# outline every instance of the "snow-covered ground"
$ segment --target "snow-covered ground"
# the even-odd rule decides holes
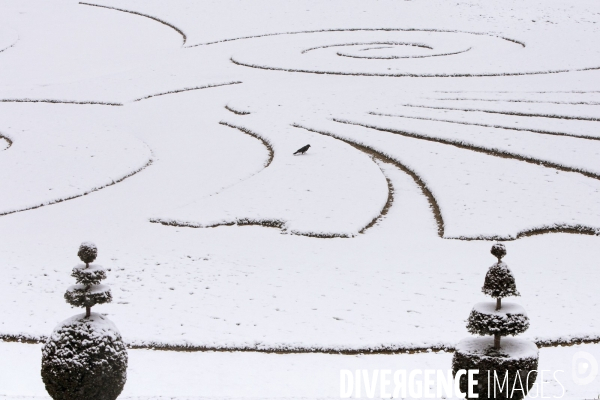
[[[444,352],[432,353],[383,355],[275,354],[233,352],[185,352],[138,350],[129,350],[128,380],[120,399],[185,399],[189,400],[221,398],[234,399],[238,398],[271,399],[285,398],[328,399],[339,398],[341,382],[340,370],[366,370],[371,378],[375,370],[440,370],[448,372],[453,354]],[[572,371],[572,360],[577,353],[584,352],[600,359],[600,344],[540,349],[539,370],[552,371],[544,373],[543,393],[540,378],[537,395],[534,388],[530,398],[560,398],[572,400],[596,399],[600,392],[599,380],[587,385],[579,385],[575,382]],[[0,384],[3,388],[0,399],[6,400],[27,399],[49,399],[39,375],[41,346],[0,342],[0,358],[15,360],[10,364],[0,364]],[[375,385],[376,398],[380,398],[381,383]],[[437,391],[434,383],[431,392]],[[367,398],[363,387],[362,397]]]
[[[495,260],[488,252],[493,239],[506,240],[507,258],[532,325],[521,337],[549,342],[600,338],[597,288],[600,253],[600,110],[600,4],[595,1],[535,1],[447,2],[439,0],[297,1],[293,2],[216,0],[198,1],[99,0],[95,5],[73,1],[0,1],[0,289],[0,336],[45,338],[59,322],[76,313],[63,300],[80,242],[90,239],[99,247],[98,263],[108,267],[114,302],[94,308],[115,322],[127,343],[143,346],[185,346],[215,348],[334,350],[451,347],[468,334],[464,323],[474,303],[487,299],[480,290],[487,267]],[[198,396],[198,392],[131,392],[127,395]],[[402,355],[416,367],[434,355]],[[298,397],[284,390],[247,396]],[[207,392],[199,395],[241,397],[240,392]],[[291,154],[306,143],[312,146],[304,156]],[[329,392],[306,392],[303,397],[329,397]],[[449,363],[449,355],[435,355],[438,365]],[[274,355],[243,355],[272,361]],[[10,394],[39,395],[14,389]]]

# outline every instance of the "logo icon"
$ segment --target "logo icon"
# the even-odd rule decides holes
[[[574,383],[578,385],[586,385],[594,381],[598,374],[598,363],[596,359],[591,353],[580,351],[573,355],[572,362],[572,375]]]

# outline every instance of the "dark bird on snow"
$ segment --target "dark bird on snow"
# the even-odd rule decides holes
[[[302,154],[303,154],[311,147],[308,143],[308,145],[306,145],[299,149],[294,153],[293,154],[295,155],[299,153]]]

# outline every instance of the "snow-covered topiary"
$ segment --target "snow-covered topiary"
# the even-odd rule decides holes
[[[494,336],[495,349],[499,349],[501,337],[508,335],[513,335],[524,332],[529,326],[529,321],[524,309],[515,304],[511,305],[509,309],[502,312],[502,298],[512,296],[520,296],[516,286],[515,279],[507,264],[500,260],[506,255],[506,248],[502,243],[497,243],[492,246],[491,253],[498,258],[498,262],[490,267],[485,277],[484,284],[482,288],[482,292],[496,299],[495,309],[488,303],[478,303],[472,311],[468,321],[468,326],[469,332],[482,335],[493,334]],[[517,310],[516,315],[510,315],[512,310]],[[489,323],[488,327],[484,326]]]
[[[498,258],[498,262],[500,262],[502,258],[506,255],[506,250],[505,246],[501,243],[497,243],[492,246],[491,250],[491,254]]]
[[[59,324],[47,341],[43,349],[42,368],[42,378],[48,392],[54,400],[115,400],[121,392],[125,384],[128,359],[126,348],[119,332],[113,323],[105,317],[93,312],[89,317],[84,314],[77,315],[66,320]]]
[[[90,242],[83,242],[80,246],[77,254],[81,260],[83,262],[87,264],[94,262],[97,257],[97,248],[95,244]]]
[[[64,296],[66,301],[73,306],[78,307],[85,307],[86,311],[86,316],[90,316],[91,311],[91,307],[97,304],[103,304],[112,301],[111,289],[107,286],[99,283],[106,278],[106,272],[104,268],[98,265],[90,265],[95,259],[97,255],[97,248],[94,243],[87,242],[83,242],[79,249],[78,255],[85,265],[78,265],[74,267],[71,275],[76,279],[77,284],[69,287]]]
[[[517,304],[508,303],[504,303],[500,310],[495,310],[495,303],[483,302],[475,305],[468,319],[467,329],[471,334],[486,335],[514,336],[527,330],[529,326],[529,319],[523,307]]]
[[[64,297],[68,303],[76,307],[86,307],[86,315],[90,316],[91,307],[97,304],[109,303],[112,299],[110,288],[106,285],[91,285],[77,284],[69,287],[65,293]]]
[[[491,266],[488,271],[485,278],[484,284],[481,291],[495,299],[513,296],[520,296],[520,295],[516,287],[515,279],[511,271],[505,263],[499,261],[498,263]]]
[[[456,348],[452,363],[453,373],[455,374],[460,370],[479,369],[478,386],[475,391],[479,399],[523,399],[535,382],[538,362],[538,349],[535,343],[523,340],[509,338],[501,340],[503,336],[514,336],[529,329],[529,319],[524,309],[519,305],[511,303],[502,304],[502,297],[519,296],[513,274],[505,263],[500,260],[507,254],[504,245],[498,243],[493,246],[491,252],[499,261],[490,267],[486,275],[482,291],[496,299],[496,302],[485,302],[476,304],[469,315],[467,328],[470,333],[484,336],[489,335],[494,337],[470,338],[462,340]],[[502,383],[506,379],[511,390],[498,393],[494,373]],[[467,379],[463,375],[459,382],[462,392],[467,392]]]
[[[75,266],[72,273],[78,283],[68,288],[64,298],[73,306],[86,308],[86,313],[69,318],[58,325],[43,347],[42,370],[42,378],[48,392],[54,400],[115,400],[121,392],[126,381],[127,353],[120,334],[114,324],[104,316],[90,312],[93,305],[110,302],[112,298],[109,287],[99,283],[106,278],[106,270],[98,265],[90,265],[97,255],[96,245],[85,243],[80,246],[79,257],[87,264]]]
[[[494,350],[492,337],[470,337],[460,341],[456,348],[452,365],[454,374],[460,370],[480,370],[477,378],[478,384],[474,391],[480,400],[491,399],[503,400],[508,399],[523,399],[535,382],[537,375],[539,353],[536,344],[532,342],[515,338],[507,338],[503,340],[502,350]],[[468,381],[462,376],[459,385],[463,393],[468,393]]]

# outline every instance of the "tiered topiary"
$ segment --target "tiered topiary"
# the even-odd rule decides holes
[[[73,269],[72,276],[76,278],[77,284],[68,288],[64,296],[68,303],[74,306],[86,308],[86,313],[74,316],[64,321],[57,326],[43,348],[42,369],[42,378],[49,394],[55,400],[115,400],[121,392],[126,381],[127,351],[119,332],[113,323],[103,315],[91,312],[91,306],[110,302],[112,298],[110,288],[99,283],[106,278],[106,270],[98,265],[90,265],[97,257],[97,247],[91,243],[82,243],[77,254],[86,265],[78,265]]]
[[[97,304],[104,304],[112,301],[112,295],[109,287],[99,283],[106,278],[106,270],[100,265],[89,265],[97,258],[97,247],[92,243],[83,242],[79,248],[78,255],[85,265],[79,265],[74,268],[71,275],[76,279],[77,284],[69,287],[64,296],[67,302],[75,307],[86,307],[86,317],[89,317],[91,313],[91,307]]]
[[[478,384],[474,391],[480,399],[523,399],[535,382],[538,362],[538,349],[536,343],[514,338],[507,338],[501,341],[502,336],[514,336],[528,330],[529,320],[525,311],[520,305],[512,303],[502,303],[502,297],[520,296],[516,286],[514,276],[502,259],[506,254],[505,245],[498,243],[492,246],[491,253],[499,259],[487,272],[482,292],[496,299],[496,302],[483,302],[475,305],[468,319],[467,330],[471,333],[489,337],[473,337],[462,340],[457,346],[453,360],[453,374],[460,370],[479,369]],[[467,393],[467,379],[463,375],[460,380],[460,386],[463,392]],[[508,374],[507,384],[502,384]]]

